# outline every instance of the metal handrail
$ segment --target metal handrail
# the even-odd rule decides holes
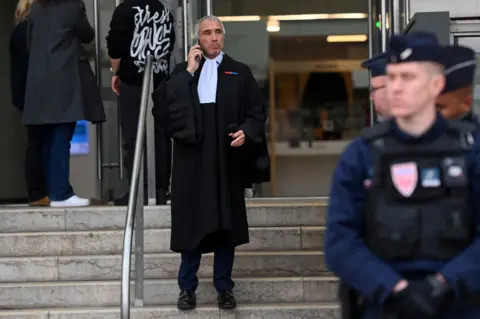
[[[387,42],[388,44],[387,37],[387,29],[386,25],[387,21],[386,15],[387,13],[386,9],[387,3],[386,5],[386,0],[381,0],[381,38],[382,36],[381,43],[381,52],[385,52],[387,48]]]
[[[405,12],[404,27],[406,27],[410,21],[411,17],[411,7],[410,0],[405,0],[404,7]]]
[[[373,28],[374,24],[373,5],[373,0],[368,0],[368,34],[369,54],[369,58],[373,57],[374,50],[373,43]],[[375,111],[373,103],[371,99],[369,100],[370,114],[370,126],[373,126],[375,121]],[[369,89],[371,89],[371,85],[369,80]],[[371,74],[369,72],[369,79],[371,78]]]
[[[136,281],[135,279],[136,290],[135,301],[136,305],[143,305],[143,211],[143,180],[144,150],[146,126],[147,105],[148,103],[153,61],[153,56],[149,55],[146,59],[145,70],[143,80],[141,102],[139,115],[134,157],[133,169],[132,173],[124,236],[122,263],[121,296],[121,319],[130,319],[130,278],[131,252],[135,220],[136,243],[135,251],[136,257]]]
[[[97,87],[101,88],[102,82],[101,76],[100,55],[100,36],[99,29],[100,25],[99,18],[100,20],[99,5],[98,0],[94,0],[94,22],[95,36],[94,40],[95,46],[95,71],[97,83]],[[103,158],[103,126],[101,122],[96,125],[96,144],[97,152],[96,156],[97,170],[97,178],[102,185],[103,176],[102,168]],[[103,191],[102,186],[99,188]]]

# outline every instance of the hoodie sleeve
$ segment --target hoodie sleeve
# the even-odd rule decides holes
[[[123,57],[129,55],[130,44],[133,36],[133,23],[132,10],[125,3],[121,3],[114,11],[110,24],[110,29],[106,38],[107,44],[108,54],[110,58],[114,59],[118,59]]]

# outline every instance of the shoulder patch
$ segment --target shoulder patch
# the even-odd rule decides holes
[[[447,127],[450,131],[457,132],[474,132],[478,130],[478,126],[477,124],[470,121],[468,121],[457,119],[453,119],[451,120],[447,120]]]
[[[479,130],[478,125],[470,121],[460,120],[456,119],[454,120],[447,120],[447,133],[456,138],[459,138],[462,145],[465,149],[471,149],[475,141],[475,135],[476,137]]]

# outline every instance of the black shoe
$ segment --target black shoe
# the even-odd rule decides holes
[[[191,310],[195,308],[196,306],[196,297],[195,292],[185,290],[181,290],[177,303],[177,308],[180,310]]]
[[[114,200],[114,205],[117,206],[127,206],[128,204],[129,196],[129,192],[128,192],[122,196]]]
[[[156,193],[156,205],[167,205],[167,201],[170,199],[170,195],[168,191],[166,191],[163,189],[158,189]]]
[[[226,291],[221,293],[218,293],[218,297],[217,299],[219,308],[222,309],[231,310],[236,308],[237,306],[236,299],[231,289]]]
[[[114,206],[126,206],[128,205],[129,197],[129,192],[128,192],[121,197],[120,197],[114,200]],[[148,203],[148,199],[147,190],[145,190],[144,193],[144,205],[147,205]]]

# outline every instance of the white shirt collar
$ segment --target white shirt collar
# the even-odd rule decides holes
[[[220,65],[223,59],[224,53],[225,52],[221,51],[220,54],[215,57],[216,58],[210,59],[206,57],[205,58],[206,61],[212,61],[212,60],[217,62],[217,65]]]
[[[212,103],[216,103],[216,93],[218,78],[218,67],[223,59],[223,51],[218,56],[212,59],[205,58],[205,62],[201,70],[199,81],[197,88],[199,99],[201,104]]]

